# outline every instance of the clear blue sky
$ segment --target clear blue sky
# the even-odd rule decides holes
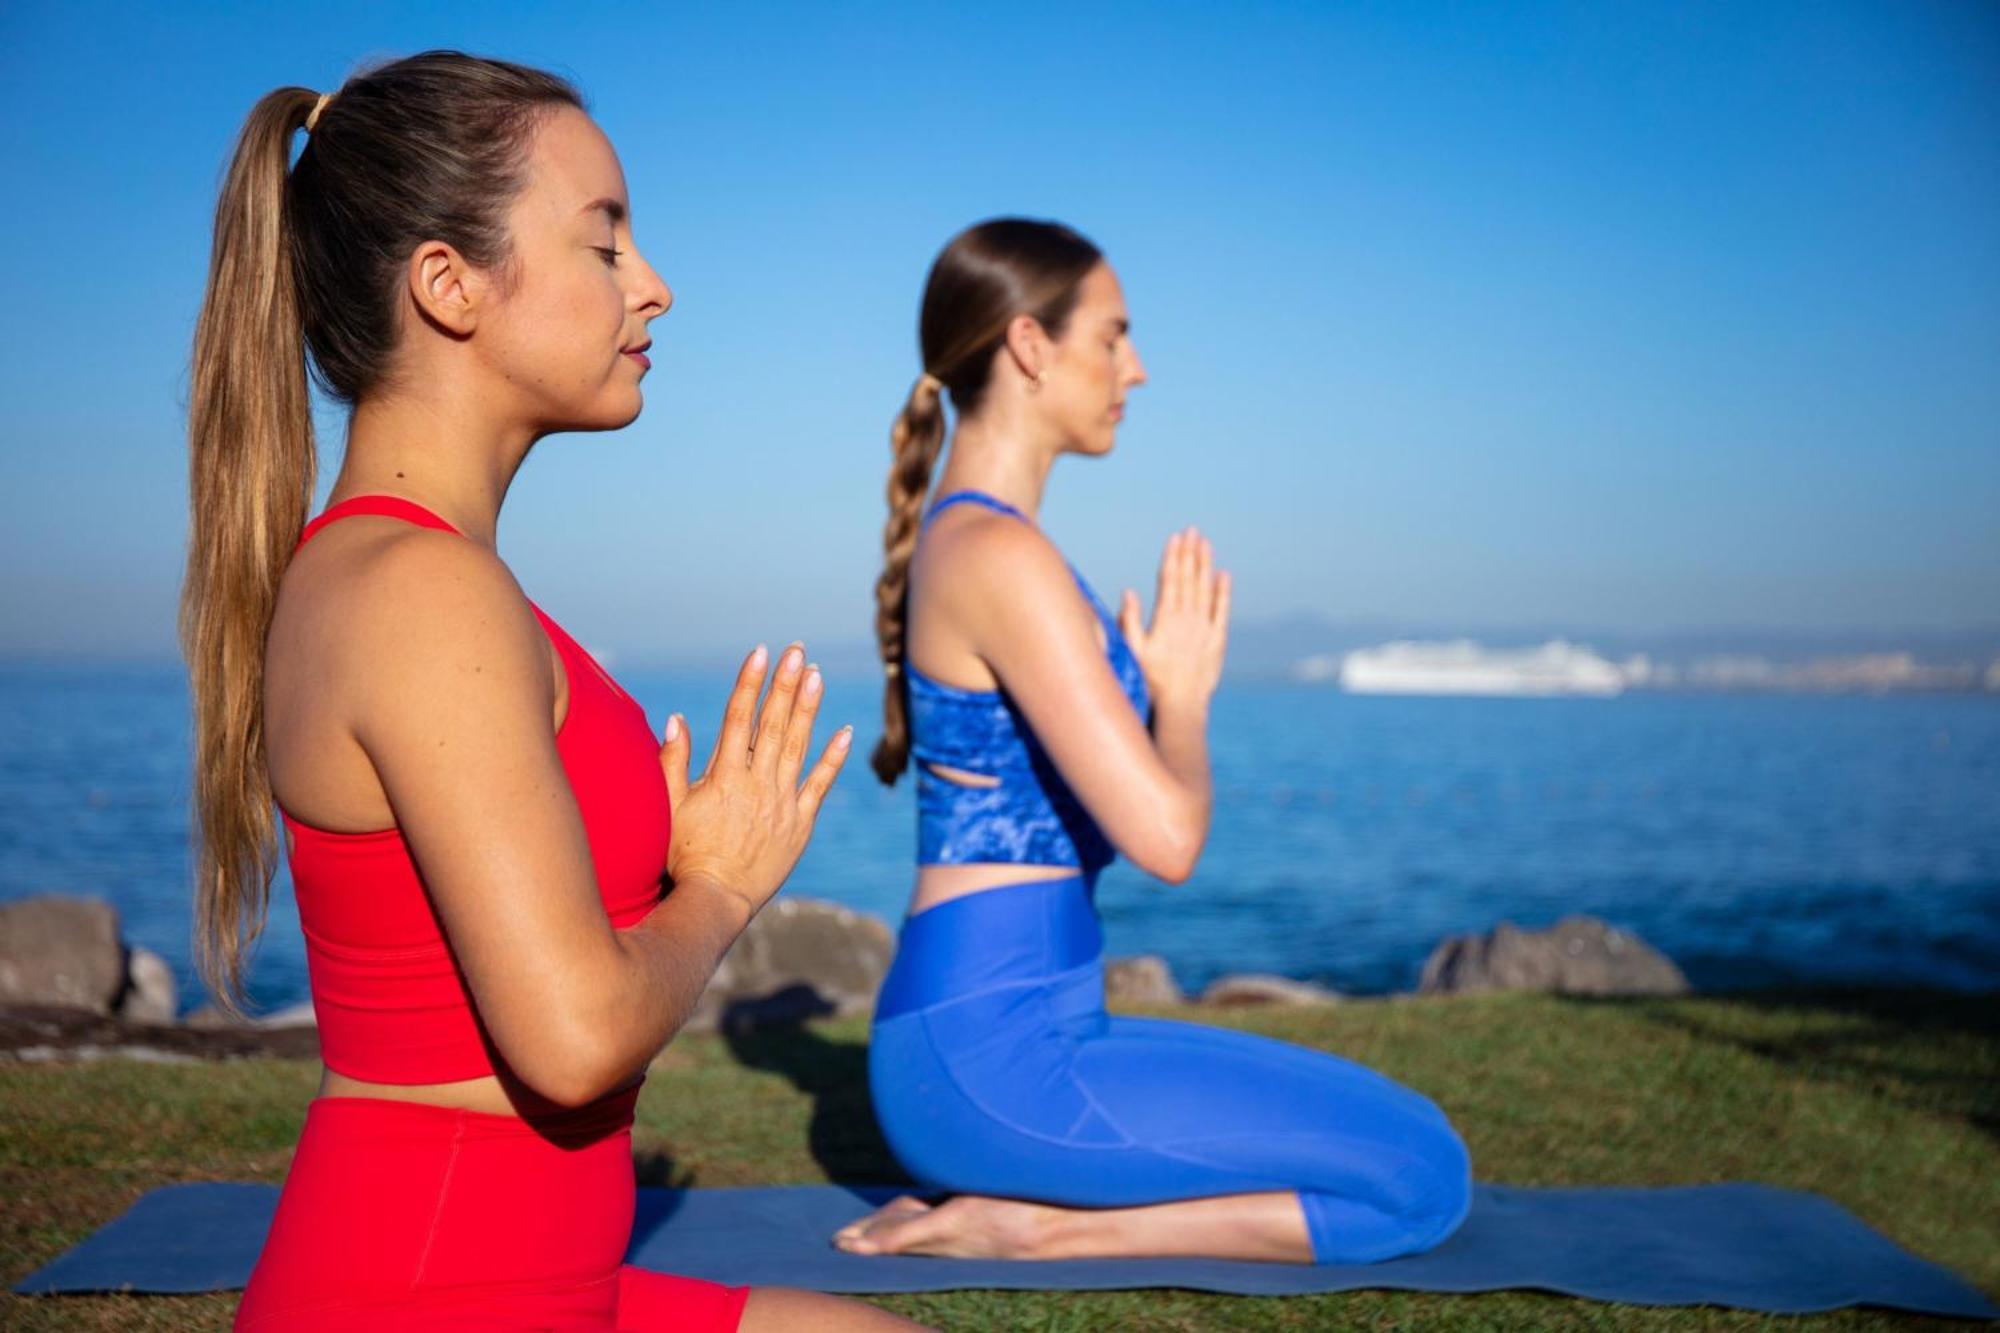
[[[640,239],[679,297],[660,323],[644,416],[624,433],[544,441],[509,500],[501,547],[541,604],[623,663],[702,658],[760,637],[866,638],[890,417],[916,373],[914,312],[927,262],[957,227],[1000,212],[1060,217],[1099,240],[1120,270],[1154,382],[1133,398],[1116,455],[1059,466],[1045,522],[1104,593],[1148,577],[1164,533],[1200,521],[1238,575],[1241,616],[1387,617],[1481,628],[1548,622],[1633,630],[1715,625],[1948,627],[2000,619],[2000,15],[1981,3],[849,5],[56,5],[0,7],[0,403],[0,655],[168,656],[183,539],[185,371],[220,165],[253,99],[285,82],[331,90],[358,60],[447,45],[553,67],[579,80],[626,164]]]

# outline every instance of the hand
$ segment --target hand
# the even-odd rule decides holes
[[[745,659],[728,700],[716,745],[702,778],[690,784],[688,777],[691,736],[680,714],[669,719],[660,756],[673,808],[673,829],[666,870],[673,883],[703,877],[739,899],[753,916],[778,890],[804,850],[822,802],[851,748],[852,726],[839,729],[801,785],[800,776],[824,689],[818,667],[805,665],[803,645],[795,642],[782,653],[761,710],[756,707],[768,657],[762,645]]]
[[[1156,701],[1204,705],[1219,684],[1226,644],[1231,584],[1229,573],[1214,570],[1212,544],[1192,526],[1169,536],[1162,558],[1152,624],[1142,627],[1140,601],[1133,589],[1124,590],[1119,616],[1120,627],[1142,669],[1150,693]]]

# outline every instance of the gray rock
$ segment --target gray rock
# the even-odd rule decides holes
[[[1223,1007],[1258,1005],[1309,1005],[1335,1003],[1341,998],[1338,993],[1314,984],[1269,974],[1233,974],[1219,978],[1206,987],[1199,998],[1202,1004]]]
[[[311,1001],[304,1001],[257,1018],[257,1026],[268,1029],[303,1027],[317,1028],[316,1011]]]
[[[160,955],[142,947],[133,947],[128,952],[125,990],[114,1011],[120,1019],[129,1023],[167,1025],[175,1023],[178,1007],[176,984],[171,967]]]
[[[1425,964],[1419,987],[1421,993],[1473,993],[1517,990],[1599,995],[1684,994],[1690,987],[1674,963],[1631,932],[1619,930],[1594,917],[1570,915],[1546,930],[1527,931],[1505,921],[1488,934],[1451,937],[1439,944]]]
[[[204,1005],[190,1013],[185,1021],[185,1026],[204,1031],[227,1030],[271,1030],[303,1027],[316,1029],[316,1012],[311,1002],[306,1001],[263,1015],[251,1014],[244,1020],[232,1020],[213,1005]]]
[[[871,1008],[894,951],[894,934],[883,921],[833,903],[804,898],[780,898],[762,910],[723,959],[683,1031],[747,1030],[755,1027],[792,1025],[812,1016],[858,1014]]]
[[[1186,997],[1174,978],[1166,961],[1157,954],[1107,959],[1104,971],[1106,1000],[1151,1005],[1173,1005],[1185,1003]]]
[[[34,1061],[90,1059],[113,1053],[139,1059],[172,1060],[181,1056],[210,1059],[268,1056],[293,1059],[313,1059],[320,1051],[316,1029],[297,1027],[270,1029],[248,1026],[202,1029],[183,1025],[167,1026],[128,1023],[116,1017],[97,1015],[79,1009],[53,1006],[0,1005],[0,1059]]]
[[[140,1045],[104,1046],[86,1044],[68,1048],[46,1046],[26,1047],[4,1053],[7,1057],[27,1063],[85,1062],[109,1058],[126,1058],[145,1063],[178,1064],[200,1063],[201,1056]]]
[[[109,1016],[125,984],[125,957],[116,909],[102,899],[45,894],[0,905],[0,1004],[58,1005]]]

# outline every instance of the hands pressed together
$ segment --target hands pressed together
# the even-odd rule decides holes
[[[746,658],[732,687],[715,746],[702,777],[688,781],[691,736],[679,713],[668,720],[660,756],[674,812],[667,870],[672,882],[704,878],[741,900],[750,917],[774,896],[804,851],[823,800],[851,750],[853,726],[840,727],[801,782],[815,721],[824,696],[824,681],[816,665],[806,664],[803,645],[795,641],[781,654],[760,710],[758,702],[769,654],[761,644]]]
[[[1132,589],[1124,591],[1119,614],[1120,628],[1139,663],[1154,701],[1180,705],[1203,705],[1218,687],[1226,648],[1231,582],[1229,573],[1215,569],[1212,543],[1192,525],[1169,536],[1161,561],[1151,625],[1142,624],[1140,599]]]

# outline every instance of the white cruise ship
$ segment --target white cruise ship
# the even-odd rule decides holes
[[[1488,650],[1472,640],[1441,642],[1398,641],[1346,654],[1338,676],[1345,691],[1361,694],[1520,696],[1614,696],[1624,691],[1626,681],[1618,667],[1587,648],[1557,639],[1529,649]]]

